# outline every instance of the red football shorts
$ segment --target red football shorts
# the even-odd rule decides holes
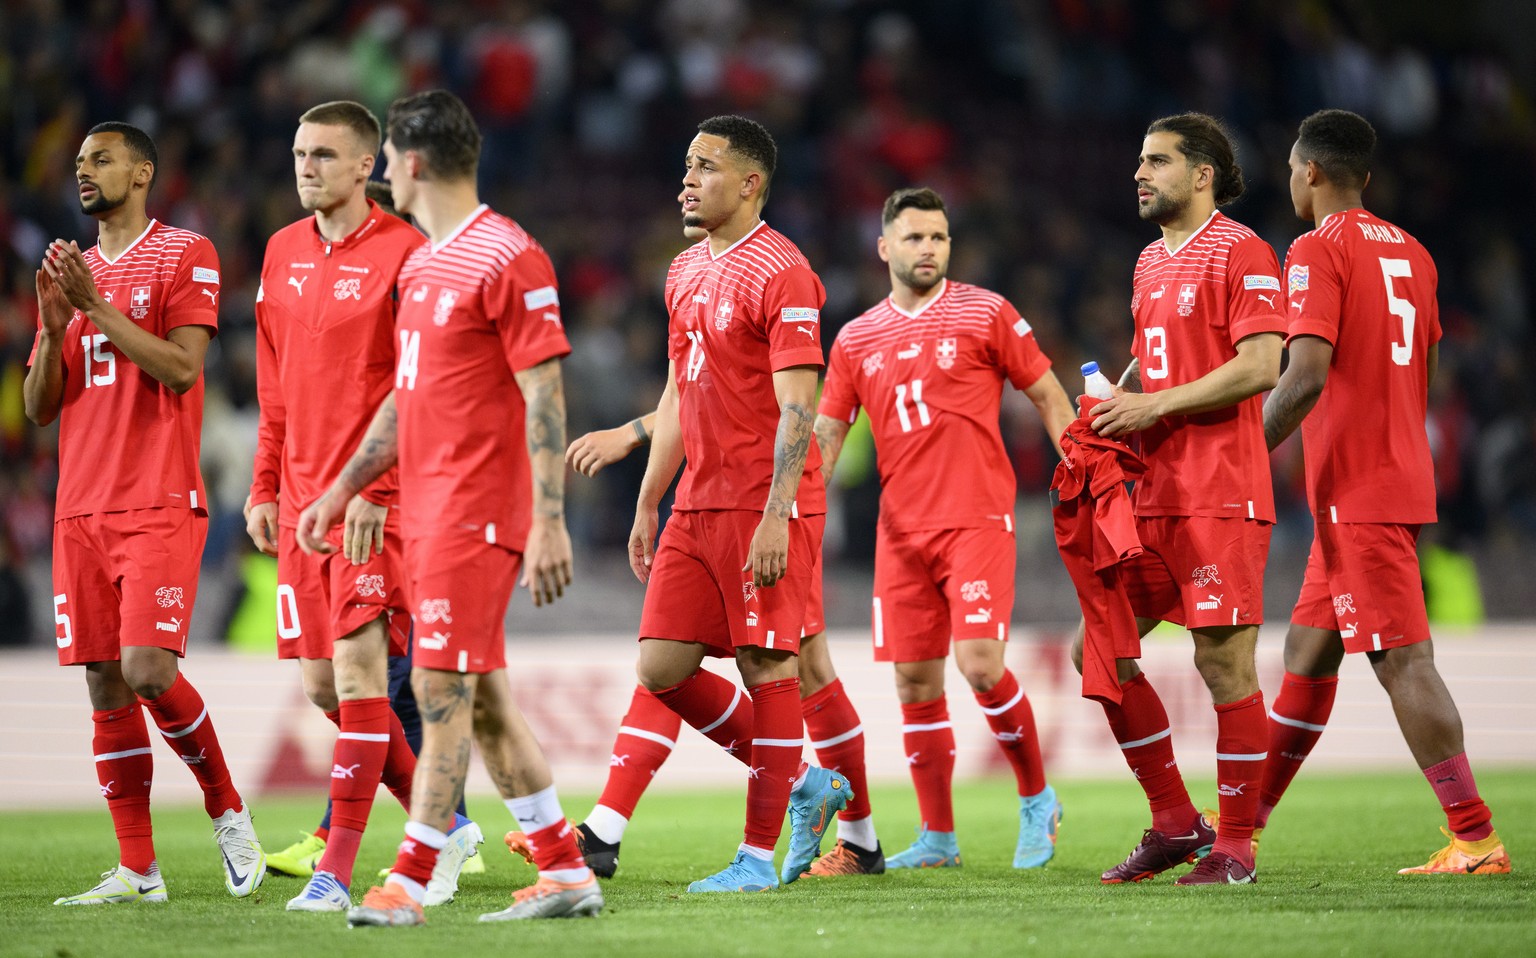
[[[1430,638],[1416,542],[1420,529],[1419,525],[1318,522],[1298,600],[1292,614],[1293,624],[1339,632],[1348,653],[1374,651],[1421,642]]]
[[[386,522],[384,555],[372,554],[362,566],[353,565],[341,552],[342,527],[333,528],[326,540],[339,551],[328,555],[309,555],[299,547],[294,528],[279,528],[278,540],[277,630],[279,659],[331,659],[334,641],[383,616],[388,616],[389,656],[406,655],[410,638],[409,621],[402,569],[403,546],[399,532],[398,509],[391,508]]]
[[[674,512],[664,528],[655,554],[640,622],[640,637],[703,643],[712,655],[731,656],[735,647],[749,646],[798,652],[815,570],[818,566],[825,516],[802,516],[789,521],[789,557],[787,574],[772,587],[753,586],[750,568],[745,572],[751,539],[762,517],[758,511],[734,510],[730,511]]]
[[[872,616],[874,657],[876,661],[913,662],[947,657],[952,640],[987,639],[1006,641],[1014,598],[1016,543],[1014,532],[1001,526],[901,533],[891,532],[882,523],[877,530]]]
[[[823,576],[821,549],[818,549],[815,555],[810,584],[806,599],[803,623],[800,634],[802,638],[822,632],[825,628]]]
[[[464,536],[409,540],[405,546],[405,563],[410,584],[408,592],[414,625],[413,667],[482,675],[506,667],[504,620],[523,555],[475,537]]]
[[[119,660],[122,646],[158,647],[183,657],[197,591],[199,567],[209,522],[206,514],[187,509],[157,508],[104,513],[60,519],[54,525],[53,554],[54,613],[59,661],[61,666]]]
[[[1273,524],[1244,518],[1190,516],[1137,516],[1137,531],[1146,552],[1122,563],[1122,578],[1136,616],[1174,622],[1193,630],[1210,627],[1258,625],[1263,622],[1263,581]]]

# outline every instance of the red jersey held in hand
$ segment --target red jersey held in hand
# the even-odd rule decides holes
[[[768,500],[774,471],[774,448],[780,414],[772,373],[795,366],[822,366],[820,311],[825,299],[824,287],[795,244],[761,222],[750,233],[716,257],[705,240],[684,251],[671,263],[664,295],[669,313],[669,358],[674,362],[686,465],[674,500],[677,511],[763,510]],[[817,515],[826,512],[819,450],[813,441],[807,453],[795,503],[796,515]]]
[[[1016,482],[998,427],[1003,382],[1022,390],[1031,386],[1051,368],[1029,326],[1006,299],[986,289],[946,280],[936,295],[914,314],[901,310],[888,298],[842,328],[833,346],[819,413],[851,423],[862,406],[870,416],[881,479],[881,521],[895,532],[1002,525],[1011,529]]]
[[[1291,338],[1310,334],[1328,341],[1334,349],[1325,389],[1302,424],[1308,499],[1318,521],[1419,524],[1436,520],[1434,476],[1426,429],[1429,349],[1441,339],[1436,293],[1437,273],[1434,262],[1418,240],[1361,208],[1332,214],[1294,242],[1287,256],[1286,275]]]

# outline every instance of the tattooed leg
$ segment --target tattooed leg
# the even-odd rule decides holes
[[[546,758],[532,730],[513,700],[504,669],[482,676],[478,687],[475,705],[474,735],[489,774],[504,799],[532,795],[549,787],[554,782]]]
[[[422,722],[422,742],[413,783],[411,818],[446,833],[451,829],[457,807],[462,797],[470,759],[475,692],[480,676],[422,668],[413,669],[412,683]]]

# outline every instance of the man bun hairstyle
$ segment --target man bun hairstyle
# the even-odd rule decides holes
[[[87,131],[87,136],[111,133],[120,134],[135,163],[148,161],[154,168],[149,186],[152,187],[154,180],[158,173],[158,154],[153,139],[143,130],[126,122],[116,121],[106,121],[95,125]]]
[[[1326,109],[1314,113],[1301,122],[1297,143],[1297,153],[1301,160],[1315,162],[1328,180],[1337,186],[1349,189],[1363,189],[1368,176],[1377,140],[1376,132],[1370,123],[1358,114],[1341,109]]]
[[[345,127],[351,131],[369,154],[377,154],[381,144],[381,126],[376,116],[362,104],[352,101],[331,101],[314,106],[300,116],[300,123]]]
[[[477,170],[481,146],[481,135],[473,118],[463,101],[449,91],[437,89],[401,98],[391,103],[386,122],[387,136],[397,151],[415,151],[424,159],[429,178],[456,180],[472,178]]]
[[[889,226],[904,210],[913,209],[932,211],[947,212],[944,200],[936,191],[926,187],[910,187],[896,190],[885,201],[882,212],[882,227]]]
[[[1237,163],[1230,135],[1222,123],[1211,116],[1194,111],[1155,120],[1147,129],[1147,136],[1156,133],[1171,133],[1181,138],[1179,148],[1193,165],[1211,165],[1214,171],[1213,194],[1217,206],[1227,205],[1243,195],[1245,188],[1241,167]]]
[[[777,158],[777,147],[774,138],[764,126],[756,121],[738,115],[723,115],[706,119],[697,126],[700,133],[720,137],[728,141],[730,151],[745,159],[764,174],[763,195],[766,199],[768,185],[775,173]]]

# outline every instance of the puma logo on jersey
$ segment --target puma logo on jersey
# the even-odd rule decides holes
[[[303,293],[303,286],[309,277],[307,276],[302,277],[290,276],[287,281],[289,285],[293,286],[296,290],[298,295],[302,297]]]
[[[209,297],[212,304],[216,307],[217,305],[217,290],[204,289],[199,292]]]
[[[1267,295],[1259,294],[1256,298],[1267,303],[1272,309],[1275,308],[1274,297],[1273,295]]]
[[[169,622],[156,622],[155,626],[157,631],[164,631],[174,633],[178,633],[181,628],[181,619],[172,617]]]

